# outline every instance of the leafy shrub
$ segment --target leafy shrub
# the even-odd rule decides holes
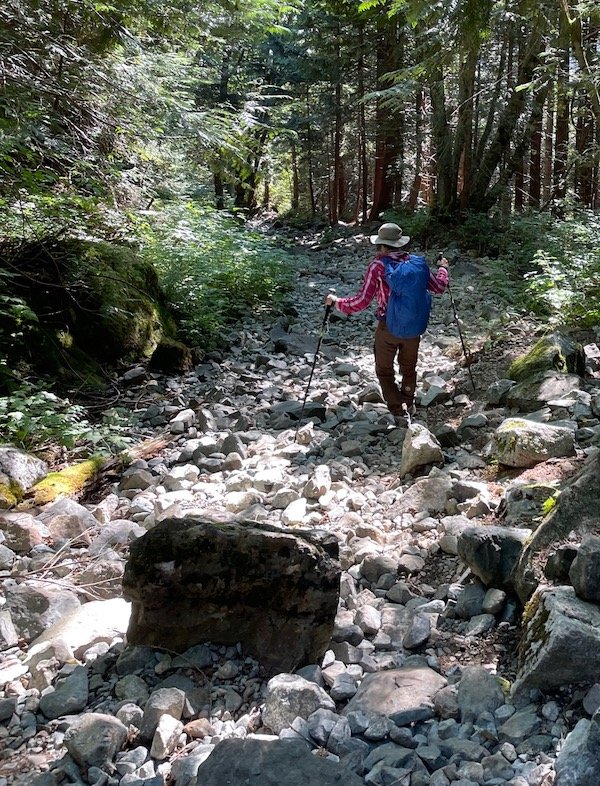
[[[428,210],[422,209],[414,211],[396,209],[392,211],[386,211],[381,218],[381,223],[386,222],[394,222],[401,226],[403,233],[410,236],[414,243],[421,245],[426,244],[431,237],[432,233],[434,234],[435,222],[432,218]]]
[[[28,338],[32,328],[38,320],[36,315],[22,298],[9,294],[5,294],[2,290],[10,287],[16,277],[13,272],[0,268],[0,346],[2,354],[0,356],[0,390],[4,387],[9,385],[14,376],[9,366],[8,358],[19,345]]]
[[[285,251],[272,245],[261,235],[246,228],[232,217],[188,201],[185,205],[169,205],[158,214],[151,216],[140,230],[143,252],[158,270],[162,285],[178,314],[184,340],[208,350],[219,345],[222,329],[246,314],[277,310],[292,285],[291,268]]]
[[[587,327],[600,323],[600,215],[582,210],[573,213],[567,220],[559,220],[546,213],[527,212],[507,219],[479,214],[466,215],[464,223],[454,229],[453,235],[462,248],[469,248],[493,259],[484,275],[488,287],[495,296],[520,308],[546,318],[551,326],[563,325]]]
[[[5,441],[27,450],[40,450],[51,444],[62,446],[68,449],[80,448],[82,453],[90,456],[99,446],[113,452],[124,449],[131,441],[124,433],[123,423],[114,421],[100,424],[92,424],[86,419],[84,408],[45,390],[22,383],[19,390],[6,397],[0,397],[0,431]]]
[[[554,223],[551,230],[544,239],[544,248],[539,248],[533,256],[533,270],[525,274],[527,303],[535,312],[547,315],[551,325],[574,325],[584,328],[600,324],[600,216],[590,211],[581,211],[567,221]]]

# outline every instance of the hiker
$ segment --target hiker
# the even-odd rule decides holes
[[[414,397],[416,386],[416,366],[421,335],[426,329],[431,306],[431,293],[442,294],[448,285],[447,258],[439,259],[439,269],[435,274],[430,271],[424,258],[410,255],[404,249],[410,240],[396,223],[383,223],[377,234],[370,237],[370,242],[377,246],[377,253],[369,263],[360,290],[353,297],[339,298],[332,294],[326,295],[326,305],[334,305],[338,311],[348,315],[363,311],[377,297],[376,316],[378,320],[374,342],[375,368],[384,399],[397,425],[406,425],[414,411]],[[401,386],[396,385],[394,365],[397,356],[401,377]]]

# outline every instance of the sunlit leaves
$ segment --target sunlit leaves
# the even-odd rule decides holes
[[[179,317],[185,339],[189,342],[207,349],[218,344],[224,326],[250,313],[265,310],[275,310],[291,284],[291,275],[285,253],[268,244],[263,237],[242,228],[239,222],[212,209],[189,202],[179,206],[165,207],[154,217],[149,217],[145,231],[144,252],[157,268],[163,284]]]

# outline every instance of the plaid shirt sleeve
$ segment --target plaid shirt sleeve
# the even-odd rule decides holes
[[[449,281],[448,271],[444,267],[440,267],[435,274],[430,271],[427,289],[435,294],[442,294],[447,288]]]
[[[343,313],[348,315],[357,313],[367,308],[377,294],[378,306],[378,313],[387,303],[387,285],[384,284],[382,276],[384,268],[383,264],[379,260],[373,259],[368,266],[361,287],[355,296],[343,298],[339,298],[335,304],[336,309]]]

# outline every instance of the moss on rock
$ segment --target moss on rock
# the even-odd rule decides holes
[[[163,337],[154,351],[150,360],[150,366],[155,369],[168,373],[187,372],[193,367],[193,359],[192,350],[187,346],[181,342],[168,337]]]
[[[10,368],[36,371],[67,379],[76,378],[85,384],[99,384],[104,377],[103,366],[150,356],[164,337],[175,337],[176,326],[154,268],[130,245],[75,239],[45,238],[38,242],[23,245],[11,263],[19,273],[15,278],[19,293],[30,314],[26,330],[16,331],[17,338],[6,349]]]
[[[42,480],[33,486],[27,494],[32,497],[33,506],[43,505],[54,501],[60,497],[71,496],[82,490],[86,483],[92,479],[105,463],[106,459],[101,456],[95,456],[85,461],[56,472],[51,472]]]
[[[561,373],[575,373],[583,376],[585,365],[585,359],[582,347],[579,343],[559,333],[554,333],[540,339],[529,352],[515,359],[508,370],[508,376],[517,382],[521,382],[531,377],[546,371],[557,371]]]
[[[129,246],[120,246],[103,242],[81,244],[74,249],[69,272],[76,280],[83,276],[86,283],[86,307],[93,312],[86,317],[80,316],[73,321],[72,332],[75,340],[82,349],[106,360],[117,358],[149,357],[157,346],[164,335],[175,335],[175,324],[173,318],[169,315],[165,298],[161,290],[156,271]]]
[[[8,509],[17,505],[22,498],[23,492],[19,485],[13,481],[8,482],[10,483],[0,483],[0,509]]]

